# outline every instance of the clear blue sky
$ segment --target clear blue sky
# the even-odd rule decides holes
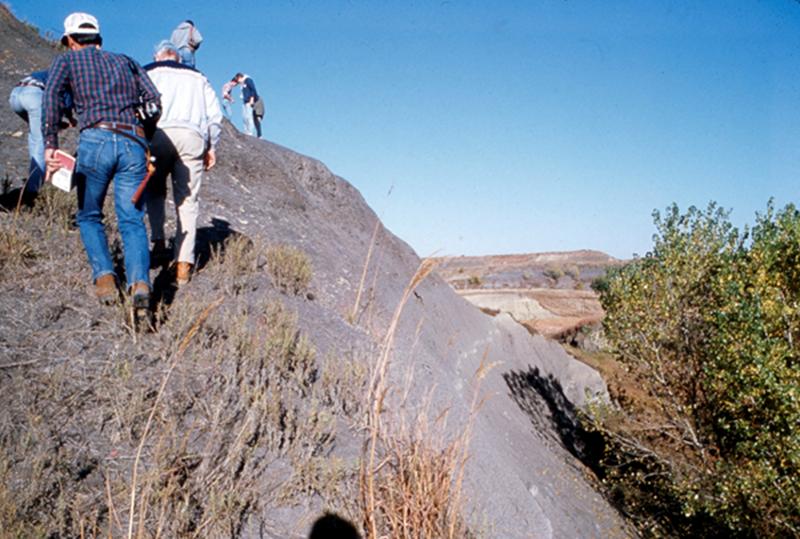
[[[198,66],[218,88],[238,70],[251,74],[266,102],[265,138],[319,159],[358,188],[390,229],[422,254],[488,254],[593,248],[624,258],[651,248],[652,211],[676,202],[683,208],[713,200],[732,210],[736,224],[750,223],[772,196],[779,205],[798,200],[800,184],[800,3],[792,0],[616,1],[531,0],[525,1],[233,1],[227,2],[12,0],[11,8],[19,17],[60,34],[64,17],[72,11],[87,11],[99,17],[106,48],[148,61],[154,44],[186,17],[195,21],[206,39],[198,54]]]

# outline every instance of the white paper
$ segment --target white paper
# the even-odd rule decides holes
[[[61,168],[52,174],[51,179],[51,183],[57,188],[67,192],[70,192],[73,186],[72,178],[73,174],[72,171],[65,168]]]

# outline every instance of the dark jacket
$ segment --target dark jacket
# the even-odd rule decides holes
[[[251,99],[258,100],[258,94],[255,85],[253,81],[249,76],[245,76],[242,85],[242,98],[244,103],[249,103]]]

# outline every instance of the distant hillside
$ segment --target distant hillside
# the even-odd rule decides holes
[[[457,289],[472,288],[492,289],[505,288],[588,288],[593,279],[605,273],[608,268],[620,265],[624,262],[602,252],[589,250],[578,251],[499,255],[446,257],[436,258],[438,273],[449,283]]]
[[[502,255],[445,257],[435,259],[438,273],[462,296],[489,314],[506,313],[535,333],[551,337],[573,339],[579,328],[596,325],[603,317],[603,310],[591,285],[594,280],[604,275],[609,268],[616,267],[624,262],[599,251],[582,250],[576,251]]]

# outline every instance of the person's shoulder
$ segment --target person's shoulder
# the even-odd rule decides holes
[[[163,61],[158,61],[152,62],[144,66],[144,69],[148,71],[159,69],[173,70],[184,73],[196,73],[199,75],[203,75],[198,70],[190,66],[171,60],[165,60]]]

